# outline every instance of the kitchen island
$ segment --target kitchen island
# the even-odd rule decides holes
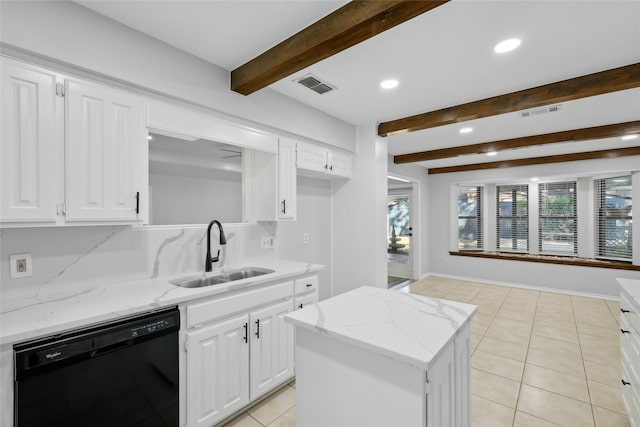
[[[297,397],[296,420],[297,427],[324,426],[394,426],[411,427],[470,426],[469,344],[470,322],[477,306],[372,287],[362,287],[286,315],[285,320],[295,326],[296,340],[295,352]]]

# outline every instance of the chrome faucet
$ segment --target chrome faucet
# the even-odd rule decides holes
[[[224,234],[222,225],[218,220],[213,220],[208,224],[207,235],[207,251],[205,261],[205,272],[212,272],[212,262],[218,262],[219,260],[220,250],[218,250],[216,257],[211,257],[211,245],[210,240],[211,234],[211,229],[214,224],[218,225],[219,231],[219,245],[226,245],[226,238]]]

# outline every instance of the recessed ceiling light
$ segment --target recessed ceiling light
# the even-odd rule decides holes
[[[490,151],[485,154],[488,156],[496,156],[498,154],[497,151]]]
[[[149,134],[147,138],[149,139],[147,140],[151,140],[154,138],[150,135]]]
[[[473,132],[473,128],[471,127],[465,127],[460,129],[459,128],[459,133],[465,134]]]
[[[384,89],[391,89],[397,87],[399,83],[398,80],[392,79],[387,79],[389,80],[385,80],[380,83],[380,87]]]
[[[513,39],[508,39],[503,41],[499,43],[494,47],[494,51],[497,53],[505,53],[515,49],[521,44],[521,40],[517,38],[511,38]]]
[[[636,139],[638,138],[638,134],[629,134],[631,135],[626,135],[621,137],[622,140],[631,140]]]
[[[532,177],[530,180],[530,181],[535,182],[539,181],[539,178],[537,177]]]

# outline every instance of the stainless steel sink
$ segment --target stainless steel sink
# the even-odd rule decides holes
[[[256,267],[247,267],[245,268],[234,269],[226,271],[214,276],[204,277],[192,277],[170,281],[170,283],[176,286],[186,288],[193,288],[210,286],[244,279],[263,275],[273,273],[274,270]]]

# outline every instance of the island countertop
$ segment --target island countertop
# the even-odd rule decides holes
[[[284,317],[286,322],[322,334],[422,369],[428,370],[439,354],[455,336],[457,332],[476,312],[477,306],[462,303],[373,287],[365,286],[315,304],[311,304]]]

